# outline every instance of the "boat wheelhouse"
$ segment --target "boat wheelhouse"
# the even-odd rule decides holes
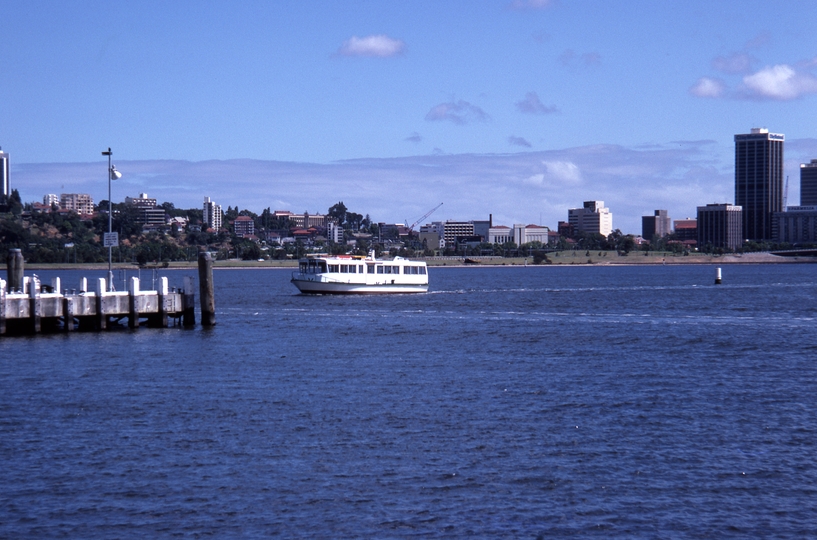
[[[426,263],[422,261],[414,261],[400,257],[389,260],[378,260],[371,251],[368,257],[345,255],[332,256],[326,255],[315,255],[300,259],[298,271],[293,273],[291,281],[302,293],[315,294],[362,294],[385,293],[407,293],[428,292],[428,279]]]

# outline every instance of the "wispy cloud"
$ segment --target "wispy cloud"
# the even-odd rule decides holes
[[[556,0],[513,0],[508,7],[514,10],[536,10],[545,9],[553,6],[556,4]]]
[[[401,40],[390,38],[386,34],[366,36],[361,38],[354,36],[344,42],[342,46],[338,49],[337,54],[341,56],[389,57],[401,54],[405,51],[405,43]]]
[[[743,52],[738,52],[725,56],[719,56],[712,60],[712,64],[713,68],[721,72],[729,74],[742,74],[750,72],[754,63],[756,63],[756,59],[747,53]]]
[[[418,143],[422,141],[422,137],[416,132],[413,133],[408,137],[404,139],[405,141],[414,143]]]
[[[721,80],[712,78],[702,77],[689,90],[690,93],[698,97],[717,98],[722,96],[726,89],[725,85]]]
[[[509,136],[508,139],[509,144],[516,146],[520,146],[530,148],[532,147],[531,143],[522,137],[514,136]]]
[[[463,125],[475,121],[484,122],[490,119],[489,115],[479,107],[463,100],[457,100],[459,101],[442,103],[433,107],[426,115],[425,119],[429,121],[449,121],[458,125]]]
[[[601,55],[596,52],[588,52],[580,54],[571,49],[566,49],[559,57],[559,61],[564,66],[569,66],[580,63],[587,67],[597,66],[601,64]]]
[[[516,102],[516,107],[520,112],[528,114],[550,114],[559,112],[558,108],[554,105],[546,106],[540,100],[536,92],[528,92],[523,100]]]

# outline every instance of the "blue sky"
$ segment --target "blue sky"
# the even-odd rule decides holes
[[[46,192],[90,192],[97,201],[108,196],[101,151],[110,146],[124,178],[114,186],[114,201],[142,191],[182,207],[200,206],[203,197],[258,212],[265,208],[319,212],[338,201],[379,221],[410,222],[443,201],[435,219],[485,219],[490,212],[497,223],[540,223],[553,227],[584,200],[603,199],[614,214],[614,227],[638,234],[641,216],[664,207],[676,218],[694,215],[696,205],[733,201],[733,135],[760,126],[786,135],[786,172],[790,177],[789,204],[799,202],[799,163],[817,157],[817,38],[812,30],[817,8],[813,1],[622,1],[542,0],[356,2],[0,2],[0,146],[12,156],[12,183],[26,201],[40,200]]]

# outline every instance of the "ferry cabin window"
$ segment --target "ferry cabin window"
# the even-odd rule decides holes
[[[368,265],[368,273],[371,274],[375,273],[375,266],[373,265]]]
[[[324,261],[318,261],[318,268],[320,273],[325,273],[327,270],[327,263]]]
[[[426,273],[426,267],[421,266],[420,269],[420,274],[425,275]]]
[[[348,273],[348,265],[340,265],[340,273]]]
[[[377,273],[379,274],[383,274],[384,272],[384,267],[382,266],[377,266]]]
[[[337,273],[339,270],[339,265],[330,265],[332,264],[328,265],[328,271],[331,272]]]
[[[300,262],[299,265],[299,269],[300,273],[306,273],[307,271],[307,263],[305,262]]]

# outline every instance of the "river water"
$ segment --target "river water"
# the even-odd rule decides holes
[[[457,537],[514,538],[561,537],[803,538],[817,536],[817,361],[817,266],[809,265],[724,266],[724,284],[715,286],[713,266],[431,268],[429,294],[361,297],[300,296],[284,270],[216,270],[217,327],[145,329],[0,339],[0,538],[244,537],[363,538]],[[164,271],[175,287],[193,271]],[[61,272],[64,288],[81,274]]]

